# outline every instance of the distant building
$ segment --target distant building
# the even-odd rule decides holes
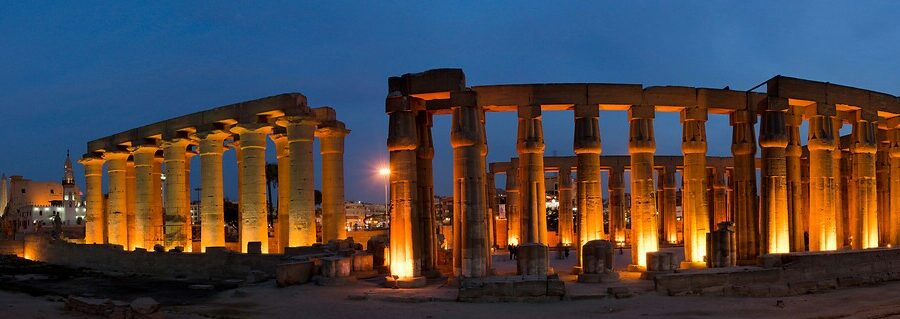
[[[64,225],[78,225],[84,220],[85,208],[81,192],[75,183],[71,159],[68,154],[64,163],[64,174],[62,182],[38,182],[27,179],[21,176],[10,176],[8,191],[1,198],[8,195],[8,200],[5,219],[14,222],[18,230],[31,230],[39,224],[48,225],[58,216]],[[5,179],[2,184],[6,183]]]

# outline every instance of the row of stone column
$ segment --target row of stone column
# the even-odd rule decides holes
[[[137,248],[152,249],[159,244],[168,250],[178,247],[187,252],[192,251],[190,203],[190,159],[198,154],[201,160],[200,211],[201,223],[200,252],[209,247],[225,247],[224,199],[222,171],[222,154],[228,147],[236,150],[238,167],[239,234],[242,252],[247,252],[249,242],[259,242],[263,254],[269,251],[265,174],[267,137],[275,143],[279,169],[278,222],[276,229],[277,252],[288,246],[309,246],[316,242],[316,229],[312,149],[314,138],[319,136],[323,178],[322,233],[323,241],[346,238],[344,207],[343,159],[344,139],[349,132],[340,121],[316,122],[312,116],[284,117],[276,121],[204,128],[200,132],[180,134],[160,141],[148,140],[136,143],[127,150],[115,150],[96,155],[87,155],[80,161],[85,167],[87,213],[85,242],[89,244],[107,243],[120,245],[129,250]],[[107,162],[108,198],[104,203],[102,189],[103,163]],[[161,177],[165,173],[164,188]]]

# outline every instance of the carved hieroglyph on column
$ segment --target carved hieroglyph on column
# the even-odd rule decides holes
[[[816,114],[809,119],[808,147],[809,151],[810,174],[809,193],[810,210],[809,223],[809,247],[811,251],[833,250],[837,249],[837,239],[835,198],[836,194],[832,155],[835,147],[835,141],[832,118],[828,115]]]
[[[653,126],[655,107],[646,105],[634,105],[629,110],[629,122],[630,126],[629,143],[629,151],[631,155],[631,187],[632,195],[631,216],[632,264],[642,268],[647,266],[647,252],[658,252],[658,235],[657,212],[655,196],[654,169],[654,155],[656,148]]]
[[[732,141],[732,151],[734,158],[734,169],[733,173],[734,187],[734,205],[733,216],[736,226],[736,250],[737,264],[755,264],[759,253],[758,229],[759,217],[757,208],[755,156],[756,152],[756,142],[754,126],[756,115],[748,110],[738,110],[731,114],[730,122],[733,128]]]
[[[225,241],[224,196],[222,171],[223,167],[222,156],[224,149],[224,140],[232,135],[218,129],[199,133],[196,135],[200,140],[199,152],[201,165],[200,205],[201,229],[201,252],[205,252],[208,247],[225,247]]]
[[[800,140],[800,134],[799,130],[802,122],[802,115],[798,113],[796,109],[790,108],[785,115],[785,122],[787,138],[788,142],[785,149],[786,177],[786,186],[788,209],[788,217],[790,225],[790,251],[806,251],[805,236],[807,229],[808,214],[803,205],[805,194],[802,179],[802,173],[801,158],[803,150]]]
[[[85,166],[86,203],[85,226],[85,244],[102,244],[106,243],[106,216],[103,203],[104,199],[102,187],[103,164],[104,160],[97,156],[86,155],[78,162]]]
[[[676,221],[676,190],[677,192],[675,179],[676,175],[676,170],[675,166],[670,166],[665,168],[662,174],[659,178],[661,185],[662,206],[659,211],[664,214],[661,220],[663,231],[663,240],[670,244],[675,244],[678,242],[677,233],[678,233]]]
[[[786,181],[787,177],[786,166],[785,149],[788,144],[788,137],[785,125],[785,113],[779,109],[770,101],[769,105],[771,109],[764,112],[760,130],[759,142],[762,149],[761,168],[762,183],[761,210],[762,226],[760,230],[762,242],[760,246],[764,253],[786,253],[790,250],[788,210]]]
[[[343,239],[347,238],[344,199],[344,140],[350,131],[346,129],[343,123],[336,121],[325,123],[315,132],[320,141],[320,153],[322,160],[322,239],[323,243],[336,239]]]
[[[602,151],[601,138],[599,128],[599,107],[590,105],[578,104],[574,106],[575,125],[574,136],[574,149],[577,159],[576,191],[577,203],[577,238],[576,251],[577,259],[576,270],[581,266],[581,250],[586,243],[593,240],[607,239],[604,229],[604,225],[602,201],[600,156]]]
[[[126,219],[127,211],[127,196],[126,173],[127,159],[130,153],[121,151],[108,152],[103,154],[104,158],[108,163],[107,170],[109,184],[107,210],[107,217],[108,243],[116,245],[121,245],[127,249],[127,223]]]
[[[436,242],[434,207],[434,186],[433,167],[434,149],[431,130],[432,124],[431,114],[424,110],[417,112],[417,127],[419,140],[419,144],[417,150],[417,192],[420,218],[421,238],[420,240],[422,249],[422,270],[434,270],[435,268],[437,247]]]
[[[517,157],[510,160],[510,167],[507,171],[506,182],[507,201],[506,206],[508,234],[508,245],[516,245],[520,244],[521,237],[520,232],[521,227],[520,194],[518,183],[518,161]]]
[[[572,246],[575,242],[572,197],[572,186],[571,169],[568,167],[560,167],[558,174],[558,234],[560,243],[565,246]]]
[[[232,127],[230,132],[239,134],[240,139],[242,174],[240,191],[242,192],[240,205],[241,209],[240,231],[241,241],[241,251],[247,253],[249,242],[260,242],[262,254],[268,253],[268,230],[266,196],[265,175],[265,153],[267,142],[267,136],[272,128],[267,124],[242,124]]]
[[[853,124],[852,139],[850,147],[852,154],[852,167],[851,176],[853,183],[852,187],[853,205],[850,215],[850,228],[853,248],[860,249],[878,247],[877,191],[876,186],[876,158],[877,144],[876,133],[877,127],[875,121],[876,117],[874,113],[859,111],[856,120]]]
[[[685,262],[702,265],[705,261],[706,251],[706,236],[709,231],[709,211],[708,202],[706,158],[707,146],[705,125],[707,117],[706,109],[701,107],[691,107],[684,110],[681,115],[683,130],[682,148],[684,161],[683,184],[683,207],[684,225],[683,229]]]
[[[391,202],[390,221],[391,225],[390,234],[390,274],[401,279],[420,277],[420,263],[415,258],[413,250],[414,230],[418,225],[413,219],[417,217],[417,194],[416,149],[418,145],[418,139],[415,120],[415,110],[422,108],[425,101],[417,98],[405,96],[389,96],[386,101],[386,111],[389,116],[389,133],[387,144],[390,155],[390,170]],[[454,213],[454,223],[458,219],[458,215]],[[458,233],[454,228],[454,236]],[[453,244],[457,245],[456,238]]]
[[[484,151],[484,127],[480,117],[481,109],[477,105],[475,91],[465,91],[455,92],[451,95],[452,106],[451,141],[454,157],[454,241],[454,250],[459,250],[458,254],[454,252],[454,275],[465,277],[483,277],[489,275],[488,235],[484,178],[485,172]]]
[[[887,131],[889,136],[890,174],[890,192],[891,196],[890,207],[890,230],[889,243],[895,247],[900,247],[900,130],[895,123],[896,118],[889,121],[889,128]]]
[[[542,124],[541,109],[540,105],[518,106],[518,117],[517,150],[519,157],[519,176],[521,219],[521,234],[523,243],[533,243],[546,244],[546,207],[545,186],[543,158],[545,145],[544,145]]]
[[[619,244],[624,244],[626,238],[625,233],[626,229],[625,212],[625,192],[624,167],[612,167],[609,172],[608,178],[609,206],[609,238]]]
[[[186,171],[186,152],[191,140],[184,138],[177,138],[163,142],[163,147],[165,170],[165,200],[164,204],[165,214],[164,222],[165,226],[165,249],[169,250],[178,247],[186,251],[190,250],[189,234],[185,233],[185,225],[190,223],[190,207],[186,206],[189,194],[186,187],[187,180]]]
[[[273,253],[284,253],[284,247],[289,246],[290,222],[290,214],[289,216],[291,182],[290,177],[291,167],[290,163],[288,139],[285,128],[279,127],[275,127],[270,137],[274,144],[277,163],[278,178],[277,197],[277,222],[274,226],[274,238],[276,245],[274,245],[276,249]]]
[[[317,123],[309,116],[286,117],[279,124],[286,127],[288,141],[290,164],[290,182],[288,230],[288,247],[309,246],[316,242],[315,198],[313,168],[313,157],[312,152],[315,129]]]
[[[159,192],[153,193],[153,166],[158,148],[156,145],[140,145],[135,147],[132,153],[134,158],[135,168],[135,233],[133,237],[135,248],[143,248],[151,250],[156,243],[154,238],[150,234],[154,231],[150,228],[152,227],[151,218],[153,214],[153,194],[159,194]]]

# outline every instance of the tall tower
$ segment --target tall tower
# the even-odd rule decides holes
[[[67,149],[67,155],[64,164],[64,176],[62,181],[63,191],[63,211],[60,215],[61,221],[66,224],[74,224],[76,220],[78,204],[80,201],[80,196],[78,188],[75,184],[73,166],[70,157],[69,151]]]

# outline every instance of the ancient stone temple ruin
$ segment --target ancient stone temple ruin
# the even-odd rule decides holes
[[[412,281],[436,265],[432,209],[433,190],[431,125],[433,116],[452,116],[453,178],[452,277],[462,279],[491,277],[491,246],[519,245],[519,272],[524,275],[548,275],[545,206],[545,173],[548,169],[560,171],[560,197],[575,189],[576,225],[561,221],[560,241],[579,247],[596,239],[629,243],[633,270],[645,270],[662,242],[674,242],[674,170],[681,170],[683,177],[684,252],[686,268],[707,262],[706,236],[722,222],[733,222],[736,264],[756,264],[762,254],[881,247],[900,244],[900,102],[897,97],[873,91],[776,75],[751,91],[671,86],[644,87],[638,84],[608,84],[598,83],[490,85],[469,87],[461,69],[438,69],[390,78],[385,110],[390,121],[387,145],[390,152],[391,176],[391,274]],[[493,182],[498,166],[486,166],[485,112],[516,112],[518,117],[517,156],[507,168],[508,219],[499,224]],[[544,157],[542,112],[571,111],[574,158],[554,159]],[[627,111],[629,122],[629,157],[603,157],[598,119],[602,111]],[[676,161],[657,157],[653,122],[657,112],[679,112],[682,125],[682,155]],[[709,114],[728,115],[732,129],[732,155],[725,164],[708,157],[706,124]],[[600,170],[609,170],[611,218],[603,220]],[[624,182],[631,183],[630,234],[626,236],[621,205]],[[800,129],[805,120],[808,125],[808,141],[800,141]],[[846,123],[852,127],[852,135],[841,137],[839,131]],[[621,170],[629,168],[631,180],[625,181]],[[659,183],[655,182],[654,170],[662,170]],[[725,223],[720,231],[731,232],[730,223]]]

